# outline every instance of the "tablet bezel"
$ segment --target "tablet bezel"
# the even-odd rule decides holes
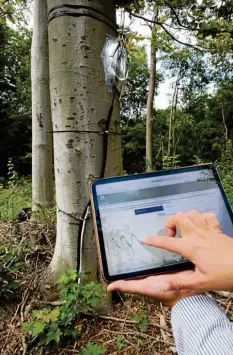
[[[233,214],[232,209],[228,200],[225,192],[220,178],[216,168],[213,164],[203,164],[194,166],[153,172],[133,175],[122,176],[118,177],[106,178],[100,180],[96,180],[91,183],[91,191],[92,203],[93,215],[98,241],[99,253],[99,257],[101,257],[102,272],[104,280],[108,283],[119,280],[122,280],[146,277],[152,275],[171,272],[184,270],[189,269],[194,267],[192,263],[188,261],[172,264],[167,265],[151,269],[140,271],[121,274],[111,276],[109,275],[103,235],[99,207],[96,189],[97,185],[113,183],[123,181],[143,179],[153,177],[164,176],[206,169],[210,169],[213,173],[221,193],[232,223],[233,223]]]

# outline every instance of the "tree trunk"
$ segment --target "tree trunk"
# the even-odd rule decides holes
[[[108,16],[110,20],[103,16],[104,22],[88,16],[62,16],[52,19],[49,25],[50,84],[53,127],[56,193],[57,209],[57,235],[55,251],[50,267],[55,278],[68,267],[77,268],[77,237],[82,215],[89,201],[89,181],[100,176],[103,159],[103,129],[111,106],[112,96],[108,91],[104,79],[104,73],[101,55],[107,34],[117,36],[117,32],[112,27],[115,23],[115,9],[112,0],[98,0],[91,2],[87,0],[74,0],[71,5],[80,5],[89,6],[101,11]],[[98,261],[92,221],[89,219],[86,225],[84,239],[82,262],[83,267],[82,272],[87,280],[96,280]],[[121,142],[120,135],[110,134],[108,148],[108,161],[106,169],[107,175],[117,175],[122,173],[121,148]],[[120,133],[120,125],[119,102],[115,102],[110,131]],[[56,0],[48,0],[49,10],[62,2]],[[71,12],[82,13],[82,9],[73,8]],[[90,12],[96,16],[95,9]],[[65,6],[61,11],[66,11]]]
[[[36,211],[41,207],[48,207],[52,205],[53,201],[53,179],[52,156],[52,127],[49,82],[49,69],[48,46],[48,32],[47,9],[47,0],[34,0],[33,9],[33,33],[31,53],[31,69],[32,91],[32,210]]]
[[[153,31],[152,33],[151,45],[150,60],[150,80],[148,96],[147,103],[147,113],[146,134],[146,162],[147,172],[150,172],[152,170],[153,156],[153,149],[152,145],[153,141],[153,120],[154,100],[156,84],[156,49],[154,44],[153,43]]]

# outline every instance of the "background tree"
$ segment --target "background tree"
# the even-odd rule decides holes
[[[29,175],[31,171],[31,162],[30,158],[31,146],[31,101],[30,68],[30,58],[31,32],[26,29],[17,30],[9,28],[7,25],[2,24],[0,27],[0,37],[1,35],[0,46],[0,153],[1,159],[0,172],[0,176],[6,176],[8,159],[11,157],[19,175]]]
[[[143,38],[138,36],[131,32],[127,35],[128,41],[127,46],[129,61],[129,70],[128,79],[125,86],[125,92],[121,99],[120,105],[121,107],[121,120],[122,124],[127,126],[130,120],[141,118],[144,112],[146,107],[148,91],[149,81],[149,77],[148,60],[146,51],[145,46],[136,44]]]
[[[49,81],[49,68],[48,45],[48,31],[47,8],[47,0],[34,0],[33,7],[33,31],[31,55],[31,69],[32,91],[32,209],[34,212],[38,210],[42,207],[50,207],[53,202],[53,177],[52,154],[52,126]]]
[[[149,88],[147,100],[147,112],[146,135],[146,163],[148,172],[152,170],[153,154],[152,144],[153,140],[153,121],[154,117],[153,116],[155,112],[154,107],[154,100],[156,92],[156,86],[157,64],[157,53],[158,49],[156,45],[156,40],[157,30],[155,25],[150,26],[151,31],[150,48],[150,71]],[[158,10],[157,10],[153,17],[153,21],[158,19]]]
[[[26,24],[24,12],[27,8],[28,4],[28,0],[0,0],[0,23],[2,24],[6,24],[6,20],[10,21],[10,22],[15,24],[15,23],[19,25],[20,23],[25,22]]]

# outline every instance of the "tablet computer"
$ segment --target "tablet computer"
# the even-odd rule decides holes
[[[217,172],[213,165],[203,165],[185,168],[134,175],[110,178],[94,181],[91,186],[91,196],[93,213],[97,242],[104,280],[110,282],[121,279],[128,279],[147,276],[153,274],[173,271],[192,267],[192,264],[178,255],[161,249],[144,245],[140,240],[145,236],[166,235],[165,222],[168,217],[178,212],[186,212],[195,209],[202,213],[214,213],[218,216],[223,232],[233,238],[233,214]]]

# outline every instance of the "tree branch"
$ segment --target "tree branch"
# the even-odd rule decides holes
[[[161,24],[161,26],[163,29],[170,37],[172,39],[178,43],[179,43],[186,46],[198,51],[203,52],[203,49],[200,48],[196,46],[186,42],[183,42],[176,38],[173,34],[168,31],[164,25],[165,24]]]
[[[128,13],[134,17],[141,19],[145,21],[153,24],[157,24],[161,26],[162,24],[162,22],[157,21],[148,19],[142,16],[131,12],[132,11],[126,10]]]
[[[191,48],[198,51],[202,52],[204,51],[200,48],[196,46],[189,43],[183,42],[178,39],[171,33],[166,29],[167,24],[157,21],[148,19],[140,15],[133,13],[129,11],[127,12],[134,17],[144,20],[146,22],[147,22],[160,25],[167,34],[172,39],[178,43],[182,44],[183,45]]]
[[[176,11],[172,5],[170,3],[166,2],[164,3],[170,8],[176,19],[179,26],[185,29],[195,31],[199,30],[197,28],[193,28],[185,25],[183,24],[182,23]]]
[[[126,10],[128,13],[134,17],[144,20],[146,22],[153,24],[157,24],[161,26],[163,24],[175,30],[191,30],[187,27],[186,29],[186,27],[178,28],[166,23],[161,22],[153,20],[148,19],[140,15],[133,13],[128,10]],[[149,27],[149,24],[148,25]]]

